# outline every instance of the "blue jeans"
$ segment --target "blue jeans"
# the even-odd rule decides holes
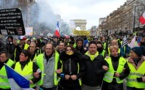
[[[142,90],[144,89],[139,89],[135,88],[127,87],[127,90]]]

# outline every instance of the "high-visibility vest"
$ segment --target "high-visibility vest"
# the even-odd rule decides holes
[[[76,48],[77,44],[75,43],[74,42],[73,47]]]
[[[17,49],[15,47],[14,52],[14,60],[16,63],[16,59],[15,61],[16,57]],[[24,50],[28,50],[29,46],[29,45],[25,43],[24,46]]]
[[[0,89],[10,89],[10,85],[7,77],[5,66],[3,66],[0,70]],[[7,65],[11,67],[14,63],[14,61],[13,61],[10,59],[9,59],[6,64]]]
[[[44,61],[43,63],[44,59],[44,54],[41,54],[37,57],[36,62],[37,64],[41,70],[42,74],[41,72],[41,78],[40,82],[39,80],[37,84],[40,85],[44,84],[43,83],[43,80],[45,75],[44,70]],[[59,54],[56,50],[55,53],[55,60],[54,71],[56,71],[58,68]],[[59,79],[57,74],[58,73],[54,72],[54,85],[58,85]]]
[[[117,73],[122,73],[124,69],[125,63],[126,65],[127,60],[122,57],[119,58],[119,62],[118,67],[116,71],[114,70],[111,58],[110,57],[105,59],[109,65],[109,69],[105,74],[103,80],[109,83],[110,83],[114,80],[112,79],[115,78],[117,83],[119,84],[124,82],[122,81],[124,80],[120,80],[118,77],[114,77],[114,73],[116,72]]]
[[[23,70],[22,71],[20,62],[17,62],[15,65],[14,70],[18,73],[24,77],[28,80],[31,80],[33,77],[33,62],[30,60],[27,65],[26,64]],[[35,87],[37,85],[33,84],[30,84],[30,87]]]
[[[107,51],[103,50],[102,53],[99,54],[102,55],[104,58],[105,56],[105,52]]]
[[[34,60],[30,60],[34,62],[35,62],[38,55],[37,54],[36,52],[35,55],[33,59]]]
[[[104,50],[105,50],[107,46],[106,41],[103,45]]]
[[[108,54],[110,57],[111,52],[110,54],[110,48],[108,48]],[[119,49],[118,49],[118,50],[119,55],[121,50]]]
[[[128,65],[130,69],[130,73],[127,78],[127,86],[130,87],[134,87],[140,89],[141,89],[145,88],[145,82],[139,82],[138,83],[137,78],[140,78],[144,76],[145,74],[145,69],[144,71],[145,67],[145,60],[137,70],[132,64],[128,62]]]

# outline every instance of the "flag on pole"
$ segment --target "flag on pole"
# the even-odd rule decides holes
[[[56,29],[54,33],[55,36],[60,37],[59,28],[59,22],[57,22]]]
[[[11,88],[11,90],[34,90],[29,88],[30,84],[29,81],[15,71],[11,68],[5,64],[6,71],[7,75]]]
[[[128,44],[128,42],[126,36],[123,38],[122,47],[123,47]]]
[[[145,24],[145,11],[140,18],[139,19],[139,20],[142,25]]]
[[[136,41],[136,36],[134,36],[134,37],[128,45],[131,49],[132,48],[138,46],[137,42]]]

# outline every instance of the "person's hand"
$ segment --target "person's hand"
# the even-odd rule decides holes
[[[106,72],[108,69],[108,67],[104,65],[102,67]]]
[[[57,75],[58,74],[62,73],[62,71],[63,70],[59,69],[57,70],[56,71]]]
[[[39,78],[41,76],[39,75],[41,71],[40,69],[37,69],[37,71],[33,73],[34,77]]]
[[[78,79],[77,78],[77,76],[75,75],[71,75],[71,79],[74,80]]]
[[[119,77],[121,75],[119,73],[115,73],[115,77]]]
[[[34,74],[34,77],[39,78],[40,77],[39,72],[34,72],[33,76]]]
[[[31,79],[30,82],[29,80],[30,84],[33,84],[33,81]]]
[[[70,75],[65,75],[65,79],[68,80],[70,77]]]

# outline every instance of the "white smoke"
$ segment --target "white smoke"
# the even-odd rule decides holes
[[[49,33],[52,33],[53,34],[56,28],[57,21],[59,21],[60,27],[60,33],[66,34],[69,35],[70,33],[70,29],[68,24],[62,20],[60,15],[56,14],[55,15],[49,4],[45,2],[47,1],[45,0],[35,0],[35,2],[31,2],[33,3],[26,5],[28,4],[24,5],[25,4],[21,5],[18,1],[19,0],[0,0],[0,7],[1,9],[12,8],[19,8],[21,9],[24,22],[25,27],[33,27],[35,32],[39,34],[42,33],[46,35]],[[26,0],[28,1],[30,0]]]

